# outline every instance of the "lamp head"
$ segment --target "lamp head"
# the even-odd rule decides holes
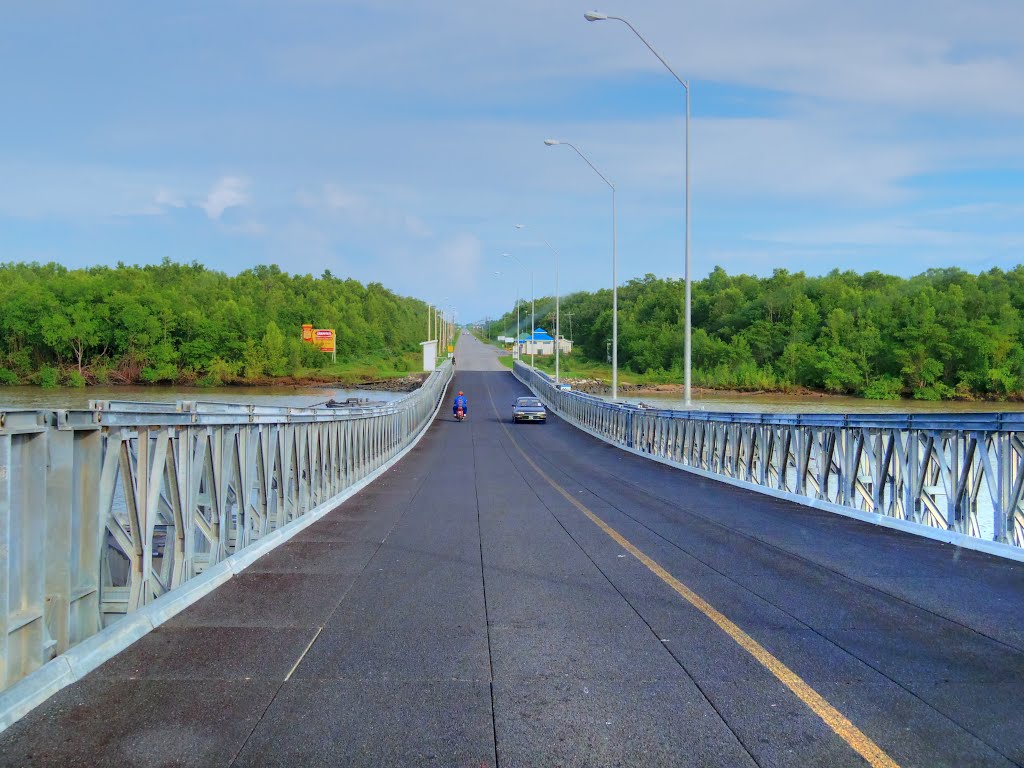
[[[608,19],[608,14],[601,13],[594,11],[584,13],[584,19],[590,22],[604,20]]]
[[[544,139],[544,144],[548,146],[553,146],[561,144],[562,143],[558,140],[550,139],[546,139],[545,141]]]

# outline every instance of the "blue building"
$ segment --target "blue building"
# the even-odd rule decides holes
[[[527,333],[519,335],[518,342],[520,355],[555,355],[555,339],[544,329],[539,327],[534,329],[533,335]],[[559,342],[561,355],[571,353],[572,342],[567,340],[562,337]]]

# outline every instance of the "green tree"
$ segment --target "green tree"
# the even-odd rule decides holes
[[[101,320],[95,308],[84,302],[78,302],[70,307],[58,310],[41,321],[43,340],[57,353],[58,359],[69,354],[74,357],[80,374],[83,369],[83,361],[86,355],[99,341]]]
[[[274,321],[270,321],[267,325],[262,341],[262,349],[267,371],[273,376],[284,376],[289,370],[289,358],[286,352],[284,335]]]

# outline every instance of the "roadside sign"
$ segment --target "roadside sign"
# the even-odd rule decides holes
[[[336,333],[334,329],[314,329],[311,324],[304,324],[302,327],[302,340],[318,348],[321,352],[331,354],[333,360],[336,354]]]

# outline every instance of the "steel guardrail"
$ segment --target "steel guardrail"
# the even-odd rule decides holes
[[[263,540],[287,525],[327,506],[403,451],[429,423],[453,373],[447,361],[414,392],[394,402],[376,406],[300,408],[187,401],[168,403],[92,401],[86,410],[0,410],[0,692],[113,623],[181,587],[211,567]]]
[[[1024,412],[935,414],[767,414],[664,410],[611,402],[592,395],[559,389],[549,375],[516,361],[512,371],[564,419],[612,443],[639,454],[764,492],[836,511],[851,510],[877,522],[902,521],[915,525],[895,526],[927,535],[931,528],[994,545],[987,549],[1019,557],[1024,553]]]

